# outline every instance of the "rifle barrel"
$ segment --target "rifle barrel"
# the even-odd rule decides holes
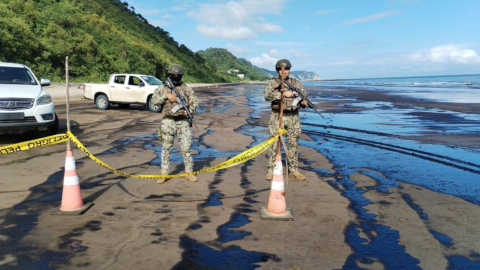
[[[307,98],[303,94],[300,89],[297,88],[292,85],[287,81],[283,82],[288,85],[287,86],[297,93],[302,99],[306,100],[309,107],[311,108],[318,114],[323,118],[325,117],[319,112],[317,110],[314,104]]]
[[[167,87],[168,87],[174,91],[179,101],[185,110],[187,114],[187,116],[190,120],[190,127],[192,124],[196,125],[195,126],[198,133],[198,128],[195,123],[193,123],[193,115],[191,114],[188,103],[185,99],[185,97],[181,96],[178,91],[169,77],[166,78],[167,83]]]

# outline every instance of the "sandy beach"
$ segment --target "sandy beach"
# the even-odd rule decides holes
[[[66,84],[53,83],[49,86],[44,88],[52,97],[55,104],[65,104],[66,100],[66,94],[67,88]],[[68,89],[69,93],[69,96],[72,101],[77,100],[83,99],[84,95],[83,87],[83,83],[73,83],[69,85]],[[193,88],[216,88],[223,85],[224,87],[231,84],[227,83],[188,83],[187,85]],[[233,82],[232,85],[236,85]]]
[[[288,207],[293,209],[294,222],[267,221],[260,219],[260,208],[267,205],[270,183],[265,181],[266,159],[264,154],[246,163],[224,170],[200,175],[198,184],[177,177],[160,186],[153,181],[121,177],[108,172],[78,150],[74,150],[84,201],[96,204],[82,216],[58,216],[50,213],[61,201],[65,145],[61,144],[0,157],[0,268],[9,269],[288,269],[479,269],[480,245],[480,209],[475,187],[480,179],[480,165],[459,152],[466,146],[474,156],[480,147],[478,136],[466,134],[407,133],[393,136],[382,129],[361,129],[355,116],[366,114],[373,119],[374,110],[362,103],[369,102],[394,104],[380,112],[391,112],[403,107],[431,108],[467,113],[476,113],[475,105],[437,103],[393,96],[384,93],[312,86],[307,88],[325,119],[309,111],[301,114],[303,127],[299,149],[300,168],[308,178],[302,182],[289,180],[285,188]],[[233,84],[229,85],[192,85],[201,102],[201,109],[195,119],[200,131],[194,131],[194,169],[198,170],[215,165],[267,139],[270,110],[262,97],[263,84]],[[83,92],[78,84],[70,86],[72,131],[89,150],[112,167],[133,174],[159,174],[161,148],[155,133],[163,115],[148,112],[144,106],[134,105],[127,111],[114,107],[105,111],[97,110],[92,100],[83,100]],[[64,85],[46,87],[54,99],[61,126],[60,132],[65,132]],[[176,141],[171,173],[180,173],[183,169],[181,154]],[[26,134],[15,138],[0,136],[0,146],[30,139]],[[442,154],[430,155],[440,148]],[[457,182],[447,182],[454,175]],[[446,116],[438,121],[450,121]],[[378,126],[387,124],[372,121]]]

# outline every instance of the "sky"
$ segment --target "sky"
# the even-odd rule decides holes
[[[129,0],[125,1],[153,25],[158,26],[168,32],[179,44],[183,44],[195,52],[209,48],[225,48],[238,58],[244,58],[259,67],[274,70],[276,61],[283,58],[289,59],[292,64],[292,71],[313,71],[323,79],[369,78],[474,74],[480,74],[480,0],[233,0],[229,1],[215,0],[203,0],[199,1],[187,0]]]

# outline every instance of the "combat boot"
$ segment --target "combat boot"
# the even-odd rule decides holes
[[[198,180],[196,176],[194,175],[189,175],[185,177],[188,181],[193,182],[197,182]]]
[[[161,178],[157,179],[157,183],[160,184],[164,184],[167,180],[167,178],[163,177],[159,177]],[[168,172],[163,172],[162,170],[161,175],[168,175]]]
[[[293,172],[289,173],[289,177],[294,178],[297,180],[302,181],[306,179],[306,177],[298,171]]]
[[[266,180],[268,181],[272,181],[273,177],[273,173],[272,172],[268,172],[266,176]]]

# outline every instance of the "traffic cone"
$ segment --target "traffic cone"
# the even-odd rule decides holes
[[[281,156],[277,154],[275,162],[275,167],[273,173],[273,178],[271,184],[271,188],[268,202],[267,207],[262,207],[261,212],[261,218],[267,220],[272,220],[293,221],[293,215],[291,209],[287,209],[286,205],[286,201],[284,189],[283,170]]]
[[[94,204],[90,202],[84,205],[82,197],[76,168],[75,161],[72,150],[67,150],[66,157],[64,178],[63,185],[62,199],[61,206],[56,208],[53,213],[56,214],[79,215],[83,214],[86,211]]]

